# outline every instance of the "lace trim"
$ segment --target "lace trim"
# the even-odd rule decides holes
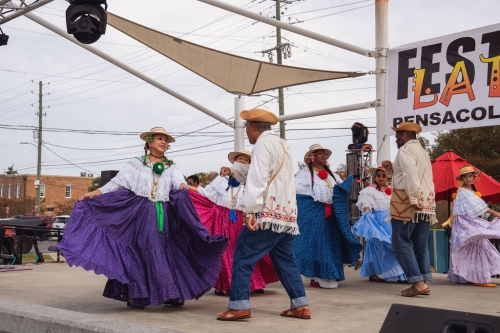
[[[331,203],[333,195],[333,186],[329,187],[326,181],[322,179],[314,172],[314,188],[311,188],[311,175],[309,169],[305,168],[300,170],[295,177],[295,185],[297,194],[309,195],[313,197],[315,201],[318,201],[326,204]],[[336,181],[330,174],[327,179],[332,184],[338,184],[342,183],[339,176]]]
[[[139,196],[145,197],[152,201],[162,201],[164,202],[169,201],[169,193],[172,188],[178,189],[181,183],[186,183],[183,176],[177,168],[169,168],[164,171],[159,179],[158,188],[156,193],[155,200],[151,199],[151,192],[153,184],[153,176],[151,168],[143,165],[140,159],[134,158],[128,162],[112,180],[106,185],[100,189],[102,193],[114,191],[120,188],[126,188],[132,191]]]
[[[232,209],[232,202],[230,189],[226,191],[228,184],[228,180],[224,177],[218,176],[209,184],[205,188],[204,193],[207,198],[214,203],[220,206],[227,208]],[[236,200],[236,210],[244,211],[244,202],[243,198],[244,192],[244,184],[242,184],[243,188],[238,192]]]
[[[476,217],[485,213],[488,209],[488,207],[484,200],[480,198],[470,190],[463,188],[459,188],[457,192],[457,196],[454,202],[454,206],[453,213],[456,217],[456,215],[467,215]]]
[[[365,207],[369,207],[373,210],[383,210],[381,211],[389,210],[390,206],[390,200],[391,196],[386,194],[385,192],[381,192],[374,187],[369,186],[362,190],[359,195],[358,201],[356,204],[358,209],[362,211]]]

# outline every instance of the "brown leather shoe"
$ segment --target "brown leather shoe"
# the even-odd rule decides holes
[[[230,321],[245,319],[251,318],[251,311],[250,309],[246,310],[237,310],[229,309],[223,313],[219,313],[217,320]]]
[[[286,310],[281,313],[281,316],[288,317],[292,317],[302,319],[311,319],[311,313],[309,308],[304,307],[302,308],[293,308]]]

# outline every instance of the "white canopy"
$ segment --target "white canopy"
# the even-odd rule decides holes
[[[364,73],[352,72],[325,71],[274,64],[237,56],[195,44],[148,28],[108,12],[108,24],[138,41],[160,53],[231,93],[239,93],[248,95],[274,89],[307,83],[365,75]]]

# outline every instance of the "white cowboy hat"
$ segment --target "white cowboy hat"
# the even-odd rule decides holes
[[[251,154],[249,151],[245,150],[240,150],[242,151],[238,151],[230,152],[228,155],[228,160],[232,163],[234,163],[236,159],[239,155],[244,155],[248,157],[251,162]]]
[[[162,127],[155,127],[150,130],[150,131],[142,133],[140,136],[141,139],[145,141],[147,136],[157,134],[162,134],[167,136],[167,142],[170,143],[175,142],[175,139],[171,136],[167,134],[166,130]]]
[[[315,144],[310,147],[308,152],[304,155],[304,162],[308,164],[307,160],[314,152],[320,150],[324,150],[327,154],[328,155],[327,158],[331,157],[332,151],[323,147],[319,144]]]

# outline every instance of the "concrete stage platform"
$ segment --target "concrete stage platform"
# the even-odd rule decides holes
[[[394,303],[478,313],[499,316],[500,310],[498,303],[500,288],[485,288],[468,285],[455,285],[449,282],[444,274],[434,274],[434,281],[430,282],[431,295],[406,298],[400,296],[400,292],[406,285],[391,283],[375,283],[359,277],[359,271],[346,267],[346,281],[340,282],[338,289],[318,289],[309,287],[309,280],[303,279],[312,314],[312,320],[279,317],[280,312],[288,308],[290,301],[280,283],[270,284],[264,294],[251,296],[252,318],[245,321],[233,322],[216,321],[217,313],[226,310],[228,297],[215,296],[212,290],[198,300],[187,301],[182,308],[173,308],[169,306],[149,307],[143,310],[127,308],[124,303],[108,299],[101,296],[106,281],[105,277],[65,264],[49,263],[30,266],[31,270],[0,273],[0,332],[49,332],[53,333],[108,332],[188,332],[192,333],[203,332],[270,332],[274,333],[307,332],[361,332],[370,333],[379,331],[390,307]],[[500,283],[499,279],[494,279],[494,283]]]

